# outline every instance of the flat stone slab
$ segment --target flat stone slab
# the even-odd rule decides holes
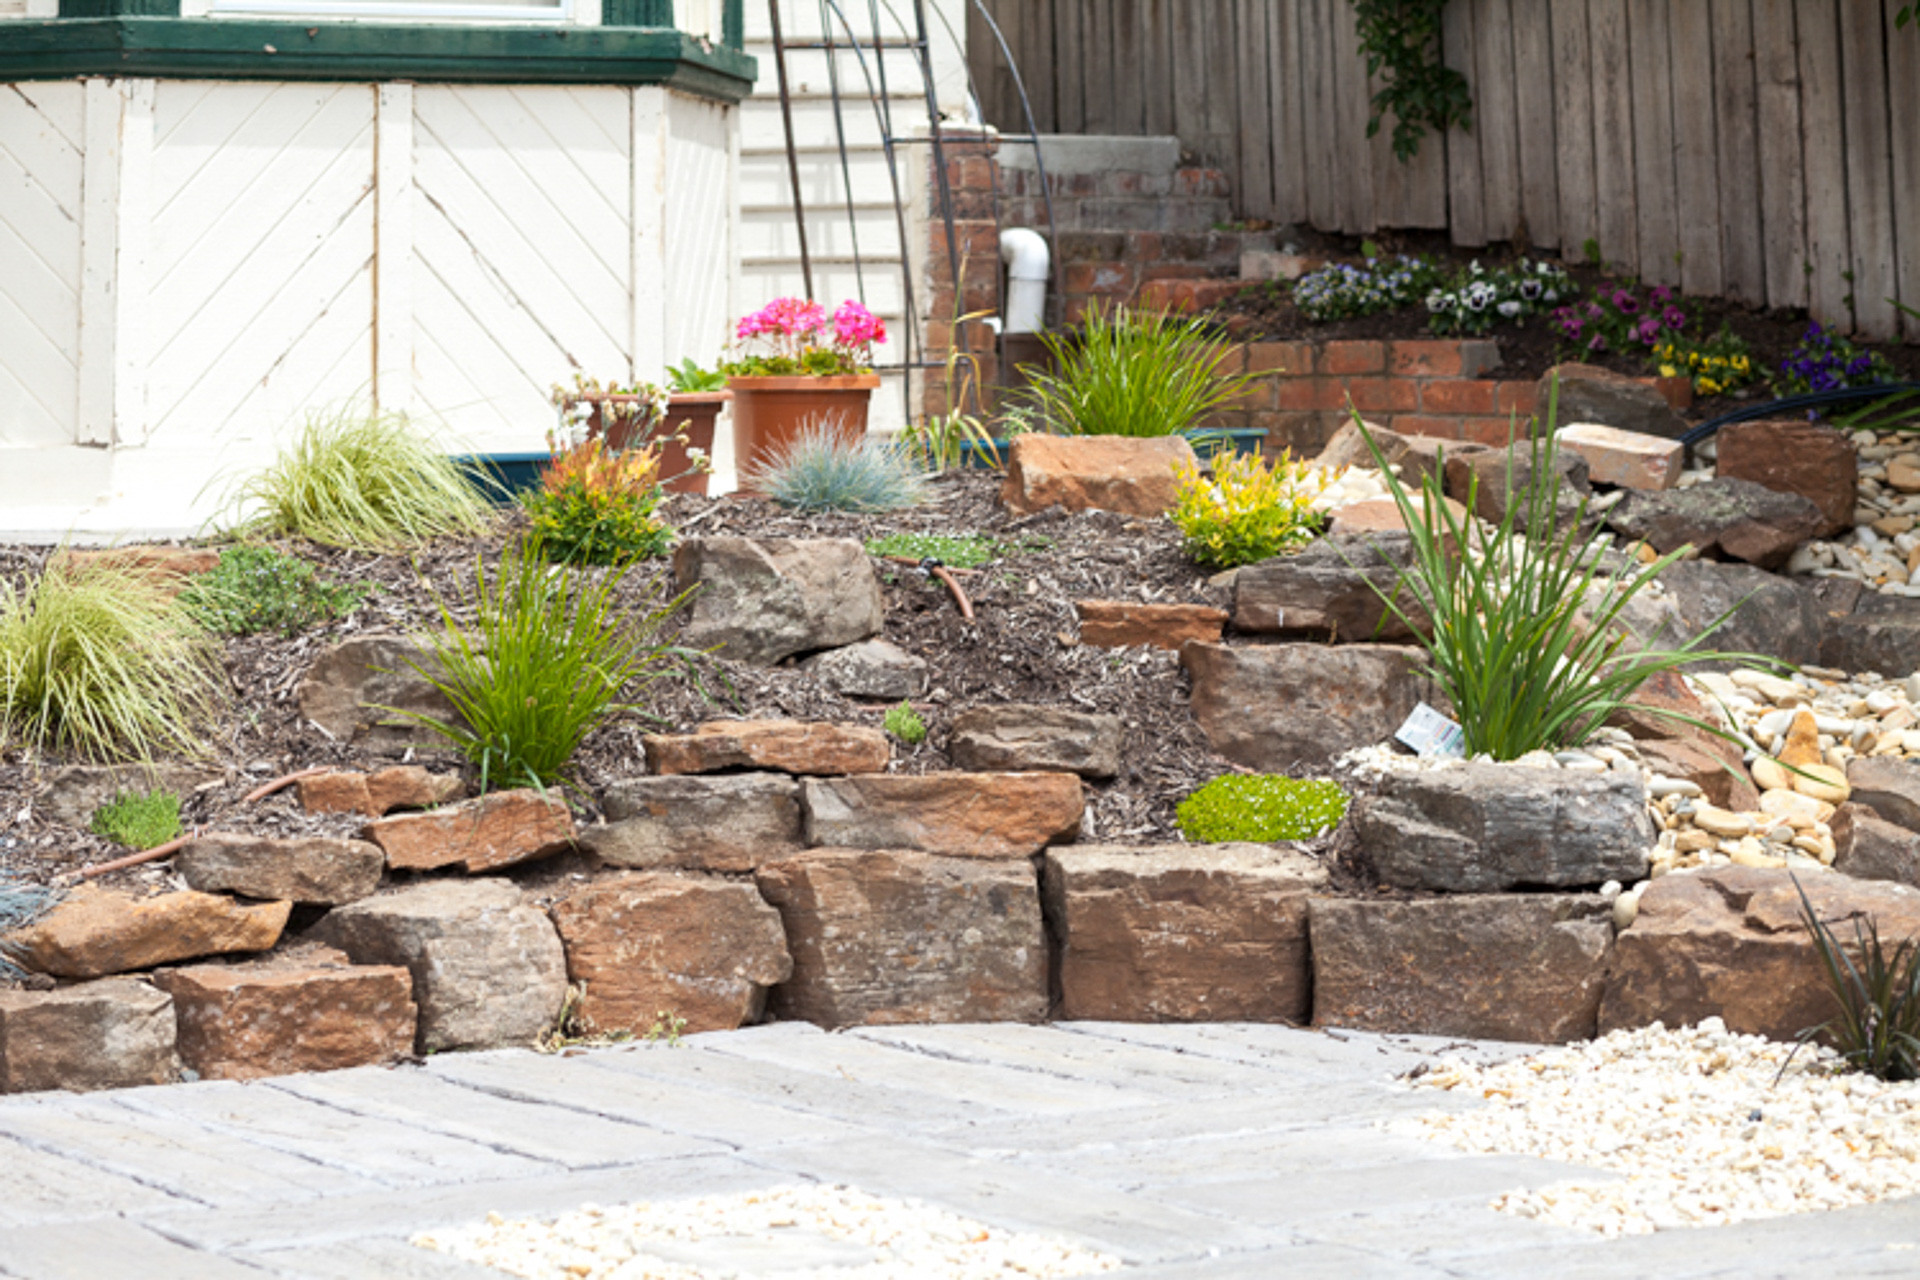
[[[782,773],[750,773],[707,776],[638,777],[614,782],[602,796],[607,822],[586,827],[580,841],[603,861],[614,866],[637,869],[681,869],[731,873],[748,872],[761,863],[787,856],[804,847],[801,782]]]
[[[908,849],[953,856],[995,859],[1030,856],[1051,843],[1075,837],[1085,808],[1082,784],[1076,775],[1050,772],[946,772],[921,775],[863,775],[803,782],[806,840],[810,846],[867,849]]]
[[[191,888],[205,892],[231,892],[258,899],[281,900],[327,906],[342,905],[370,895],[378,887],[387,859],[380,847],[367,841],[323,836],[276,837],[216,832],[196,838],[177,854],[173,864]]]
[[[0,936],[0,947],[23,967],[62,978],[97,978],[210,955],[268,950],[278,941],[293,906],[288,901],[243,903],[221,894],[181,891],[143,897],[86,883],[74,890],[43,916],[25,928]]]
[[[481,874],[552,855],[570,846],[576,834],[572,816],[559,793],[519,789],[497,792],[429,812],[384,818],[367,825],[365,835],[385,852],[388,866],[398,870],[426,870],[457,865],[470,874]]]
[[[649,769],[656,775],[705,774],[737,769],[761,770],[804,775],[829,775],[884,772],[892,752],[885,732],[868,727],[788,720],[729,721],[706,722],[689,734],[644,736],[643,743]]]

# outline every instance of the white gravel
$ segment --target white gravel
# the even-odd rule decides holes
[[[1856,1073],[1839,1074],[1831,1051],[1803,1048],[1775,1085],[1793,1046],[1729,1032],[1713,1017],[1696,1028],[1669,1031],[1657,1024],[1487,1067],[1448,1059],[1412,1080],[1413,1086],[1480,1093],[1489,1104],[1485,1109],[1391,1121],[1386,1127],[1427,1137],[1471,1152],[1533,1155],[1617,1171],[1621,1180],[1574,1180],[1539,1190],[1509,1192],[1491,1202],[1497,1210],[1612,1236],[1719,1224],[1862,1204],[1920,1192],[1920,1083],[1890,1084]]]
[[[983,1280],[1077,1276],[1119,1270],[1120,1260],[1054,1238],[1001,1230],[916,1201],[873,1196],[842,1186],[792,1185],[752,1192],[604,1208],[589,1204],[554,1221],[508,1220],[495,1212],[482,1224],[415,1235],[412,1244],[530,1280],[727,1280],[776,1270],[783,1280]]]

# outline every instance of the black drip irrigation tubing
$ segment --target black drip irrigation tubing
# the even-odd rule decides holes
[[[1816,411],[1835,406],[1867,402],[1903,394],[1920,396],[1920,382],[1901,382],[1806,393],[1732,411],[1718,416],[1689,430],[1679,438],[1690,460],[1694,447],[1712,437],[1725,425],[1767,418],[1800,416],[1803,412]]]

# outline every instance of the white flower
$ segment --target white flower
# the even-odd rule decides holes
[[[1497,309],[1501,315],[1511,318],[1518,315],[1522,309],[1522,305],[1519,301],[1509,300],[1498,304]]]

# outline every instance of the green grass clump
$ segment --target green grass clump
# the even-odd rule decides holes
[[[1873,919],[1854,917],[1854,943],[1850,954],[1818,914],[1796,876],[1794,882],[1801,899],[1803,923],[1812,936],[1826,982],[1840,1010],[1830,1021],[1800,1033],[1801,1044],[1824,1034],[1830,1037],[1846,1065],[1892,1082],[1920,1079],[1920,946],[1912,939],[1903,940],[1888,953]]]
[[[1298,780],[1279,775],[1222,775],[1196,791],[1176,807],[1176,821],[1185,838],[1197,843],[1293,841],[1320,836],[1337,825],[1346,812],[1349,796],[1334,782],[1322,780]]]
[[[452,725],[418,712],[387,707],[450,741],[480,772],[481,788],[552,784],[563,779],[573,754],[588,735],[619,714],[640,710],[631,697],[686,655],[658,639],[659,630],[689,595],[662,601],[655,597],[645,612],[631,618],[616,602],[630,565],[590,573],[551,564],[535,538],[509,545],[493,572],[477,559],[473,594],[460,611],[440,600],[443,628],[424,640],[430,659],[411,666],[449,699],[459,715]],[[475,618],[471,627],[461,622],[463,613]]]
[[[749,469],[750,483],[782,506],[809,511],[827,510],[858,513],[890,511],[916,505],[924,500],[927,478],[906,451],[870,435],[848,440],[829,421],[812,422],[774,456]]]
[[[371,592],[367,586],[337,585],[320,580],[312,564],[268,546],[248,545],[224,549],[216,568],[193,579],[180,595],[180,602],[207,630],[228,635],[247,635],[272,629],[288,636],[326,620],[351,614]]]
[[[170,792],[157,791],[144,794],[128,792],[118,794],[113,800],[97,809],[90,823],[90,831],[136,850],[151,849],[169,842],[181,834],[180,797]]]
[[[23,743],[39,751],[57,751],[95,760],[153,760],[169,754],[197,756],[204,752],[202,731],[222,702],[225,686],[215,644],[171,594],[171,580],[150,569],[121,562],[59,561],[22,589],[0,582],[0,747]]]
[[[382,551],[414,545],[436,537],[479,534],[489,527],[493,513],[478,488],[403,415],[344,411],[309,416],[295,440],[266,470],[242,482],[230,496],[230,506],[258,511],[241,528],[253,534],[301,536],[319,544],[352,549]]]
[[[908,745],[918,745],[927,738],[927,728],[922,718],[912,707],[909,702],[904,701],[888,709],[883,719],[883,729]]]
[[[1224,372],[1236,349],[1227,339],[1215,335],[1202,319],[1120,308],[1089,311],[1078,334],[1041,334],[1055,364],[1054,372],[1027,368],[1029,404],[1054,432],[1145,437],[1172,435],[1195,426],[1210,413],[1227,407],[1245,388],[1249,377]]]
[[[902,532],[868,539],[864,546],[869,554],[878,557],[903,557],[915,560],[934,559],[949,567],[966,569],[977,568],[993,561],[1003,552],[1002,543],[987,535],[946,535]]]

